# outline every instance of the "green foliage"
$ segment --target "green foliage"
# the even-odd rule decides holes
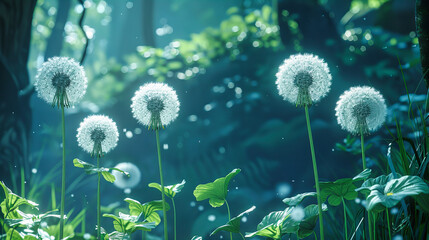
[[[321,196],[322,202],[325,202],[328,198],[328,203],[333,206],[337,206],[341,204],[342,199],[350,200],[354,200],[357,196],[356,188],[357,188],[354,184],[354,182],[360,181],[368,178],[371,173],[371,169],[366,169],[353,178],[346,178],[337,180],[333,182],[320,182]]]
[[[155,211],[162,211],[163,209],[163,202],[160,200],[153,201],[146,203],[142,204],[138,201],[130,198],[125,198],[127,199],[123,200],[129,203],[129,207],[130,213],[133,216],[138,216],[143,215],[144,219],[148,222],[154,222],[156,227],[160,222],[161,222],[161,220],[159,214]],[[165,203],[166,209],[167,212],[170,208],[169,203]]]
[[[33,208],[37,208],[38,204],[36,203],[21,197],[15,194],[1,181],[0,184],[2,187],[4,192],[5,198],[0,204],[1,208],[1,210],[5,219],[21,219],[22,217],[17,210],[22,205],[27,205]]]
[[[304,218],[300,221],[299,222],[297,234],[298,238],[304,238],[311,235],[314,231],[314,229],[316,225],[318,217],[318,206],[313,204],[304,208]],[[322,211],[327,211],[327,209],[326,205],[322,205]]]
[[[358,155],[361,154],[361,146],[360,142],[355,136],[348,134],[346,138],[343,141],[343,143],[336,143],[335,145],[335,149],[338,151],[346,152],[350,153],[354,155]],[[371,148],[372,146],[372,144],[366,144],[365,147],[365,152]]]
[[[293,210],[293,206],[292,208],[287,208],[283,211],[278,211],[269,213],[268,215],[264,217],[257,227],[257,231],[251,233],[247,233],[245,237],[252,237],[256,235],[264,237],[266,237],[274,239],[280,239],[284,234],[289,233],[284,231],[287,229],[283,229],[283,224],[287,218],[289,218]],[[290,233],[294,232],[293,230],[292,232],[288,232]]]
[[[116,231],[130,235],[131,234],[137,230],[148,231],[150,231],[157,226],[154,222],[149,222],[145,221],[141,222],[138,222],[139,218],[139,216],[135,216],[126,214],[120,212],[118,217],[112,214],[103,214],[103,217],[108,217],[114,219],[113,223]]]
[[[282,201],[286,204],[290,206],[295,206],[299,204],[306,198],[311,196],[312,197],[316,197],[317,195],[317,193],[315,192],[308,192],[306,193],[298,194],[292,197],[283,199]]]
[[[180,193],[184,186],[186,182],[184,179],[182,182],[177,184],[166,186],[164,186],[164,193],[167,197],[172,198],[174,198],[177,193]],[[162,190],[161,185],[157,183],[150,183],[148,186],[159,190],[161,192]]]
[[[386,208],[390,208],[394,206],[400,202],[403,198],[410,196],[415,196],[421,194],[429,194],[429,188],[427,184],[420,177],[416,176],[404,176],[397,179],[393,178],[392,173],[388,176],[381,176],[375,179],[370,179],[365,182],[357,191],[363,191],[369,194],[367,198],[367,211],[381,212]]]
[[[231,179],[238,174],[242,170],[238,169],[234,169],[233,171],[229,173],[226,177],[218,178],[213,182],[205,184],[201,184],[197,186],[193,193],[197,201],[202,201],[208,199],[211,206],[214,207],[219,207],[223,205],[226,200],[228,190],[228,186]]]
[[[83,168],[87,174],[94,174],[100,172],[106,181],[113,183],[116,180],[115,176],[110,173],[110,171],[118,171],[128,176],[129,178],[129,173],[128,173],[117,168],[106,168],[102,167],[98,168],[97,167],[93,165],[83,161],[76,158],[73,161],[74,166],[79,168]]]
[[[210,236],[220,231],[225,231],[233,233],[240,233],[240,231],[241,219],[246,215],[244,214],[248,214],[253,211],[256,207],[254,206],[241,213],[237,216],[228,221],[226,224],[219,227],[214,230],[210,235]]]

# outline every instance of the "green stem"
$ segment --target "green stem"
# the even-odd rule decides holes
[[[344,216],[344,227],[345,235],[345,239],[348,240],[347,222],[346,207],[345,203],[344,198],[340,198],[342,199],[343,208]]]
[[[317,166],[314,148],[313,144],[313,140],[310,122],[309,114],[307,105],[305,105],[305,111],[307,126],[308,133],[310,145],[311,153],[312,158],[314,175],[316,186],[317,196],[318,208],[319,216],[320,236],[321,240],[324,240],[324,231],[323,224],[322,207],[320,191],[318,175]]]
[[[166,210],[165,199],[164,186],[162,169],[161,156],[160,146],[159,135],[159,131],[160,130],[156,129],[156,139],[157,145],[158,159],[160,176],[161,186],[162,197],[163,207],[163,211],[164,229],[164,239],[166,240],[168,239],[167,220]]]
[[[313,230],[313,232],[315,239],[316,240],[317,240],[317,236],[315,232]]]
[[[361,150],[362,156],[363,170],[367,169],[366,168],[366,161],[365,154],[364,139],[364,135],[361,131]]]
[[[389,239],[392,239],[391,234],[390,222],[389,215],[389,210],[390,209],[386,208],[386,214],[388,226],[388,229]]]
[[[61,196],[60,219],[60,223],[59,240],[63,239],[64,233],[64,218],[65,198],[65,169],[66,171],[65,164],[66,164],[65,157],[65,123],[64,110],[64,106],[65,105],[61,104],[62,128],[62,179],[61,192]]]
[[[21,197],[25,198],[25,171],[24,167],[25,166],[21,167]]]
[[[369,239],[372,240],[373,240],[373,238],[372,233],[373,235],[372,226],[372,221],[371,212],[368,211],[367,213],[368,219],[368,231]]]
[[[146,240],[146,232],[142,230],[142,240]]]
[[[373,218],[373,223],[372,221],[373,227],[373,239],[375,240],[376,238],[376,227],[375,229],[376,216],[372,211],[371,214]]]
[[[172,202],[173,210],[173,214],[174,216],[173,215],[174,223],[174,240],[176,240],[176,211],[174,198],[171,198]]]
[[[241,232],[238,233],[241,235],[241,236],[243,240],[245,240],[245,238]]]
[[[101,229],[100,218],[101,214],[100,203],[100,186],[101,172],[98,172],[97,190],[97,239],[101,239]],[[97,169],[101,168],[100,167],[99,160],[100,156],[101,155],[97,154]]]
[[[229,222],[231,219],[231,217],[229,205],[227,201],[225,199],[226,207],[227,205],[228,217]],[[232,240],[232,234],[230,231],[230,239]]]

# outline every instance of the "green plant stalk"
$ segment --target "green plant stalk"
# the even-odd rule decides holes
[[[364,139],[364,135],[362,130],[360,131],[361,139],[361,150],[362,158],[363,170],[367,169],[366,168],[366,159],[365,154]],[[372,240],[372,219],[369,212],[368,213],[368,220],[369,234],[370,240]]]
[[[320,236],[321,240],[324,240],[324,231],[323,224],[322,207],[320,191],[318,175],[317,166],[314,147],[313,144],[313,140],[311,128],[309,115],[307,103],[305,106],[305,111],[307,126],[308,133],[310,145],[313,167],[317,196],[318,208],[319,216]]]
[[[24,167],[25,166],[21,167],[21,197],[25,198],[25,171]]]
[[[229,205],[227,201],[226,200],[225,198],[226,207],[227,205],[228,217],[228,221],[232,220],[231,219],[231,217]],[[230,231],[230,239],[232,240],[232,234]]]
[[[81,231],[82,235],[86,233],[86,228],[85,230],[86,226],[86,211],[85,209],[85,214],[83,216],[81,224]]]
[[[241,235],[241,236],[243,240],[245,240],[245,238],[241,232],[238,233]]]
[[[361,148],[362,158],[363,170],[367,169],[366,168],[366,159],[365,154],[364,139],[364,135],[361,130]]]
[[[101,229],[100,218],[101,214],[100,201],[100,187],[101,173],[99,170],[98,174],[97,189],[97,239],[101,239]],[[97,169],[101,168],[100,167],[99,160],[100,157],[98,153],[97,154]]]
[[[174,240],[176,240],[176,211],[174,198],[171,198],[172,201],[173,211],[174,227]]]
[[[390,240],[392,239],[391,234],[390,223],[389,214],[389,210],[390,209],[386,208],[386,215],[388,227],[388,231],[389,237]]]
[[[344,227],[345,235],[345,239],[348,240],[347,222],[346,207],[345,203],[344,198],[340,198],[342,199],[343,208],[344,216]]]
[[[142,240],[146,240],[146,232],[142,230]]]
[[[65,200],[65,169],[66,171],[65,164],[66,164],[65,157],[65,125],[64,108],[64,104],[61,104],[62,127],[62,179],[61,192],[61,196],[60,219],[60,223],[59,240],[63,239],[64,233],[64,224],[65,218],[64,220]]]
[[[161,188],[162,197],[163,207],[163,213],[164,231],[164,239],[167,240],[168,240],[167,220],[166,211],[165,200],[164,185],[162,169],[161,156],[160,146],[159,135],[159,131],[160,130],[156,129],[156,139],[157,145],[158,159],[160,176]]]

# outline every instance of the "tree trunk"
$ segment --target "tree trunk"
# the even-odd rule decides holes
[[[28,145],[31,128],[31,110],[29,104],[29,99],[32,92],[24,90],[29,88],[29,79],[27,67],[31,34],[33,12],[36,4],[36,0],[0,0],[0,175],[2,180],[11,179],[7,177],[11,175],[9,165],[18,167],[23,167],[24,163],[28,162]]]
[[[61,49],[62,51],[63,42],[64,28],[67,21],[71,4],[71,0],[62,0],[58,1],[58,8],[56,16],[55,25],[47,42],[47,46],[45,54],[45,60],[52,57],[61,55]]]
[[[423,75],[426,83],[426,87],[429,88],[429,0],[416,0],[416,23],[417,35],[419,42],[421,61]]]

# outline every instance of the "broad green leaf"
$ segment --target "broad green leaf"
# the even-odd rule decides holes
[[[22,218],[17,212],[18,207],[22,205],[27,205],[37,209],[38,204],[36,203],[21,197],[15,194],[1,181],[0,184],[4,190],[5,198],[0,204],[3,215],[5,219],[18,219]]]
[[[370,194],[371,190],[370,188],[376,185],[383,185],[383,186],[387,184],[387,182],[393,179],[394,179],[394,177],[392,173],[388,175],[382,175],[378,177],[374,178],[370,178],[365,181],[360,188],[357,188],[356,191],[361,192],[365,195],[366,195]]]
[[[26,235],[24,238],[24,240],[38,240],[38,238],[36,236],[32,235]]]
[[[116,230],[122,233],[129,234],[134,233],[136,230],[149,231],[157,226],[154,222],[148,222],[146,221],[142,222],[138,222],[138,220],[140,216],[135,216],[126,214],[119,212],[119,216],[116,216],[112,214],[103,214],[103,217],[108,217],[114,219],[114,222],[113,222],[115,230]]]
[[[19,232],[15,229],[12,228],[7,232],[6,239],[15,240],[23,240],[23,236],[21,236]]]
[[[305,215],[304,219],[300,221],[297,234],[299,238],[304,238],[312,234],[316,225],[319,213],[318,210],[318,206],[314,204],[312,204],[304,208],[304,211]],[[327,211],[327,207],[324,203],[322,206],[322,211]]]
[[[180,192],[183,188],[186,182],[184,179],[182,182],[177,184],[166,186],[164,186],[164,193],[167,197],[172,198],[174,198],[176,194]],[[147,186],[158,189],[161,193],[161,185],[157,183],[151,183]]]
[[[154,222],[157,226],[161,221],[159,214],[155,211],[162,211],[163,209],[162,201],[160,200],[153,201],[146,203],[142,204],[138,201],[130,198],[126,198],[125,201],[129,203],[130,214],[134,216],[138,216],[143,215],[146,222]],[[167,212],[170,208],[170,207],[168,203],[164,203],[166,204],[166,210]]]
[[[240,232],[240,228],[241,220],[244,216],[246,214],[248,214],[253,211],[256,207],[254,206],[243,212],[237,216],[228,221],[226,224],[219,227],[213,231],[210,235],[210,236],[220,231],[225,231],[233,233],[238,233]]]
[[[129,173],[117,168],[106,168],[102,167],[98,168],[95,166],[91,164],[76,158],[73,161],[74,166],[79,168],[83,168],[87,174],[94,174],[100,172],[105,180],[112,183],[117,179],[109,172],[112,171],[117,171],[122,173],[129,177]]]
[[[366,169],[353,178],[345,178],[337,180],[334,182],[321,182],[320,184],[321,194],[321,198],[322,202],[328,201],[329,204],[333,206],[337,206],[341,204],[343,198],[347,200],[354,200],[358,195],[356,191],[356,187],[353,183],[365,179],[370,175],[371,171],[370,169]]]
[[[246,237],[252,237],[256,235],[264,237],[266,237],[274,239],[280,239],[280,238],[287,233],[282,231],[283,227],[283,224],[287,218],[289,218],[291,213],[293,209],[293,207],[289,208],[287,208],[283,211],[280,211],[272,212],[263,218],[261,222],[259,223],[257,227],[257,231],[250,233],[246,233]]]
[[[283,202],[288,205],[291,206],[295,206],[301,203],[305,198],[310,196],[313,197],[317,196],[317,193],[315,192],[308,192],[306,193],[298,194],[293,197],[283,199]]]
[[[242,170],[238,169],[235,169],[225,177],[219,178],[213,182],[205,184],[201,184],[197,186],[193,193],[197,201],[201,201],[209,198],[209,202],[212,207],[219,207],[223,205],[226,199],[227,194],[228,190],[228,186],[231,179],[238,174]]]
[[[410,196],[415,196],[421,194],[429,194],[429,187],[420,177],[416,176],[404,176],[397,179],[393,179],[389,181],[384,185],[378,184],[373,185],[370,189],[370,193],[367,198],[367,211],[373,211],[378,212],[382,211],[386,208],[390,208],[394,206],[400,202],[403,198]]]

